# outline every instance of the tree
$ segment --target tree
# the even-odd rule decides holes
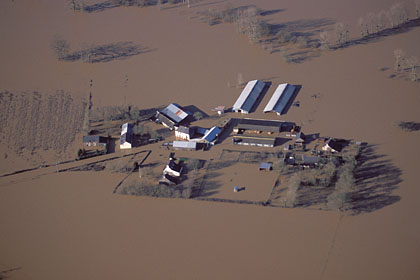
[[[339,47],[343,45],[348,41],[349,33],[348,26],[343,23],[337,23],[335,27],[336,41],[337,46]]]
[[[320,33],[320,46],[322,50],[328,50],[329,48],[328,33],[325,31],[324,31]]]
[[[64,39],[59,35],[55,35],[50,45],[51,48],[55,53],[58,59],[62,60],[63,59],[68,55],[70,48],[70,44]]]
[[[394,49],[394,56],[395,60],[394,67],[395,71],[400,71],[402,68],[405,61],[405,56],[404,52],[400,49],[396,49],[395,51]]]
[[[417,57],[416,57],[413,56],[408,59],[407,60],[407,65],[410,69],[410,79],[415,82],[418,81],[418,77],[417,70],[419,62]]]
[[[84,6],[84,2],[81,0],[68,0],[68,3],[70,7],[73,11],[79,11],[83,10]]]
[[[195,120],[199,120],[204,118],[204,114],[202,112],[198,111],[194,113],[193,116]]]
[[[284,199],[285,206],[289,207],[293,207],[296,205],[297,193],[301,183],[301,179],[297,173],[296,173],[290,178],[285,200]]]

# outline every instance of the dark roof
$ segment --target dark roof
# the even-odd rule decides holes
[[[269,120],[248,119],[241,119],[236,127],[236,128],[240,129],[253,130],[265,131],[270,132],[280,132],[282,125],[284,125],[284,122]]]
[[[83,141],[84,143],[89,142],[103,143],[107,143],[108,139],[107,137],[96,135],[86,135],[88,136],[83,136]]]
[[[177,164],[175,161],[171,160],[170,160],[168,164],[169,168],[172,169],[172,170],[177,172],[181,172],[182,168],[182,165],[181,164]]]
[[[160,184],[168,184],[166,185],[177,184],[178,182],[178,178],[170,175],[168,174],[162,174],[164,175],[160,178],[159,183]]]
[[[125,134],[121,135],[120,142],[120,144],[124,144],[125,142],[132,143],[132,134],[127,133],[123,133]]]
[[[314,165],[318,163],[319,161],[319,157],[306,155],[300,154],[299,154],[295,156],[295,161],[297,164]]]
[[[331,138],[327,140],[326,143],[329,147],[337,151],[338,152],[340,152],[342,149],[342,145],[339,143],[340,142],[332,138]]]

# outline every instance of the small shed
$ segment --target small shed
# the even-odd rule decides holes
[[[262,162],[259,167],[259,170],[262,171],[271,171],[272,169],[272,165],[274,165],[270,162]]]
[[[83,136],[83,139],[82,139],[84,147],[106,147],[106,146],[108,142],[108,138],[103,136],[95,135],[86,135],[88,136]]]

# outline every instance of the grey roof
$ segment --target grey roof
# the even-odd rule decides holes
[[[171,119],[175,122],[178,123],[184,120],[188,115],[188,113],[187,113],[181,109],[179,105],[173,103],[171,104],[170,104],[160,112],[162,113]]]
[[[183,141],[173,141],[173,146],[174,148],[189,149],[196,149],[197,142]]]
[[[183,126],[179,126],[177,130],[177,131],[181,133],[190,134],[190,128],[188,127]]]
[[[120,140],[120,144],[122,144],[126,143],[126,142],[131,144],[132,143],[132,139],[131,134],[125,133],[121,135]]]
[[[88,136],[83,136],[83,141],[84,143],[88,142],[103,143],[107,143],[108,138],[103,136],[95,135],[86,135]]]
[[[290,84],[284,83],[286,84],[280,84],[275,91],[264,109],[264,112],[268,112],[273,111],[277,113],[279,115],[281,115],[289,102],[295,91],[296,87]]]
[[[254,81],[249,81],[238,98],[233,106],[234,111],[239,110],[246,111],[244,112],[249,112],[253,106],[260,95],[265,86],[265,83],[261,81],[257,80],[252,80]]]
[[[273,164],[269,162],[262,162],[259,167],[260,171],[262,169],[266,169],[270,170],[271,169]]]
[[[206,133],[202,138],[202,140],[204,140],[208,142],[211,142],[215,140],[215,139],[221,131],[219,127],[215,126],[206,132]]]

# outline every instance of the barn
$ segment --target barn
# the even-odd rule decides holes
[[[265,86],[265,83],[261,81],[257,80],[252,80],[254,81],[249,81],[238,98],[233,106],[232,110],[235,112],[245,113],[246,114],[250,113],[250,112],[252,108],[255,104],[257,100],[260,96]]]

